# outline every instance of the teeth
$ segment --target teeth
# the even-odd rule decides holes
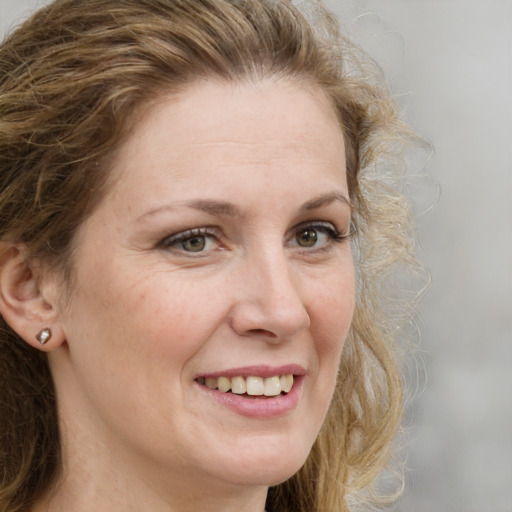
[[[219,377],[217,380],[217,388],[222,392],[226,392],[230,390],[231,388],[231,381],[229,378],[223,377]]]
[[[231,387],[232,393],[239,394],[245,394],[247,390],[246,382],[244,378],[242,377],[235,377],[231,379]]]
[[[264,393],[264,383],[262,378],[260,377],[249,376],[246,380],[247,388],[247,394],[252,396],[263,395]]]
[[[293,375],[284,375],[280,377],[280,382],[281,388],[283,392],[287,393],[291,390],[293,385],[294,379]]]
[[[205,380],[205,384],[208,388],[213,389],[217,389],[217,379],[215,378],[206,378]]]
[[[286,375],[276,376],[265,378],[254,376],[250,376],[246,377],[238,376],[232,378],[224,377],[220,377],[216,378],[210,377],[199,379],[200,383],[213,390],[217,389],[222,392],[227,392],[231,390],[232,393],[241,395],[246,394],[253,396],[278,396],[282,392],[287,393],[292,389],[294,381],[294,377],[291,373]]]
[[[280,377],[274,376],[275,377],[265,378],[264,381],[264,396],[275,396],[279,395],[282,391],[280,381]]]

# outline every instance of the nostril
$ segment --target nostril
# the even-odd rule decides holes
[[[247,332],[249,332],[253,334],[261,335],[274,338],[278,336],[274,333],[268,330],[262,329],[251,329]]]

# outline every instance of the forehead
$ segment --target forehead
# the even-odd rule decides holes
[[[131,134],[119,150],[114,161],[114,175],[119,178],[118,186],[134,186],[136,180],[141,190],[148,185],[161,182],[163,194],[172,177],[177,182],[196,177],[218,175],[217,185],[222,185],[222,174],[235,168],[242,174],[255,169],[275,171],[279,169],[287,173],[294,173],[296,177],[313,169],[319,172],[325,168],[344,176],[345,160],[343,136],[335,111],[322,91],[292,82],[272,80],[249,82],[226,83],[213,80],[196,81],[179,94],[163,94],[144,109],[135,124]]]

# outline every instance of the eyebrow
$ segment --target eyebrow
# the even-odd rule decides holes
[[[179,207],[185,207],[195,209],[217,217],[243,217],[244,213],[238,206],[230,202],[226,202],[222,201],[205,199],[199,199],[183,202],[178,202],[158,207],[147,212],[140,216],[137,220],[141,220],[159,213],[167,211],[172,211]]]
[[[186,207],[201,211],[216,217],[229,217],[240,218],[245,216],[245,212],[238,206],[231,202],[208,199],[198,199],[189,201],[175,203],[158,207],[143,214],[138,220],[141,220],[164,211],[171,211],[178,207]],[[347,205],[352,209],[351,201],[343,194],[337,191],[323,194],[304,203],[299,209],[300,214],[308,212],[338,201]]]
[[[343,194],[339,192],[335,191],[333,192],[323,194],[318,197],[304,203],[299,210],[300,213],[305,213],[330,204],[337,201],[341,202],[345,204],[349,207],[352,212],[353,206],[350,200]]]

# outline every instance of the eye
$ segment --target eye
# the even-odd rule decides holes
[[[299,225],[294,231],[294,234],[291,243],[302,248],[327,249],[331,242],[341,242],[347,238],[347,236],[341,234],[333,224],[328,222],[316,222],[312,223]]]
[[[205,248],[206,244],[206,240],[203,235],[199,235],[193,237],[184,239],[181,241],[181,245],[184,250],[190,252],[200,252]]]
[[[318,234],[317,230],[311,227],[301,230],[296,233],[295,237],[298,244],[303,247],[312,247],[317,244],[318,238]]]
[[[208,252],[206,251],[214,250],[218,244],[217,238],[210,228],[198,228],[184,231],[168,237],[163,240],[159,245],[165,249],[178,252],[195,253]]]

